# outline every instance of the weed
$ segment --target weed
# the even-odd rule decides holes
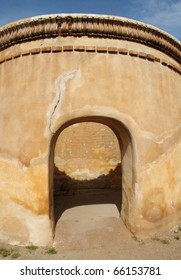
[[[179,231],[181,231],[181,225],[179,225],[178,228]]]
[[[179,240],[181,238],[179,236],[175,236],[174,239]]]
[[[137,236],[133,235],[132,237],[134,241],[135,240],[137,242],[138,242],[143,245],[144,244],[143,240],[139,239]]]
[[[134,234],[132,237],[134,241],[140,242],[139,241],[138,236],[137,238]]]
[[[13,252],[13,251],[14,250],[10,249],[1,248],[0,251],[0,255],[4,258],[11,255]]]
[[[160,238],[157,237],[153,237],[152,240],[155,241],[160,241]]]
[[[164,239],[160,239],[159,237],[153,237],[152,240],[154,241],[158,241],[162,243],[163,244],[169,244],[170,242],[169,241]]]
[[[31,245],[26,246],[26,250],[27,249],[31,251],[34,251],[39,247],[33,244],[29,244]]]
[[[56,249],[52,247],[53,248],[49,248],[46,252],[46,253],[51,254],[56,254],[57,252],[57,250]]]
[[[173,231],[175,233],[179,233],[180,230],[181,232],[181,225],[177,225]]]
[[[160,240],[162,244],[167,244],[171,243],[167,240],[164,239]]]

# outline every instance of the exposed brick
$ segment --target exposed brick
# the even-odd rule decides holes
[[[153,61],[155,60],[155,56],[151,54],[147,54],[146,57],[148,60]]]
[[[22,54],[20,55],[25,56],[30,54],[30,51],[29,50],[25,50],[20,53]]]
[[[172,64],[171,66],[173,70],[180,74],[181,74],[181,69],[177,66]]]
[[[160,58],[156,57],[155,56],[155,61],[160,63]]]
[[[5,62],[5,58],[3,57],[4,58],[0,58],[0,63],[1,63]]]
[[[118,52],[118,49],[114,47],[108,47],[108,53],[115,54],[119,53]]]
[[[107,47],[103,47],[99,46],[101,47],[97,47],[97,52],[100,53],[107,53],[108,50]]]
[[[41,52],[44,53],[46,53],[51,52],[51,48],[52,47],[49,46],[41,48]]]
[[[31,51],[30,51],[32,55],[40,53],[40,48],[34,48],[36,49],[31,49]]]
[[[118,52],[121,54],[127,55],[128,54],[128,50],[124,48],[120,48],[119,50],[118,48]]]
[[[146,55],[147,57],[146,53],[142,52],[138,52],[138,57],[143,58],[141,59],[146,59]]]
[[[4,28],[1,35],[2,39],[0,44],[2,49],[5,46],[9,46],[20,43],[25,40],[31,41],[31,40],[44,38],[52,36],[55,37],[62,35],[63,36],[89,36],[93,36],[97,38],[121,38],[126,40],[130,40],[136,43],[142,43],[149,46],[154,48],[158,48],[162,51],[176,58],[179,63],[180,61],[180,47],[179,43],[165,34],[160,31],[156,31],[149,26],[140,24],[126,19],[114,19],[108,18],[106,19],[94,17],[78,15],[69,20],[67,16],[61,16],[61,18],[57,19],[57,16],[46,19],[37,19],[32,21],[26,20],[14,26],[9,26]],[[16,40],[12,39],[16,37]]]
[[[17,58],[21,56],[21,52],[16,52],[13,56],[13,58]]]
[[[85,46],[75,46],[74,49],[74,51],[83,52],[85,51]]]
[[[63,46],[63,51],[66,52],[72,52],[73,50],[73,46],[71,45],[66,45],[68,46]]]
[[[51,48],[52,52],[62,52],[62,47],[60,46],[54,46]]]
[[[138,52],[133,50],[130,50],[129,53],[130,56],[136,56],[134,57],[138,56]]]
[[[95,52],[96,50],[95,46],[87,46],[86,48],[86,52]]]
[[[5,57],[5,61],[8,61],[12,59],[12,55],[10,54]]]
[[[174,70],[174,65],[171,63],[169,63],[168,67],[173,70]]]
[[[66,163],[63,167],[61,161],[68,162],[69,170],[73,172],[79,169],[79,171],[84,170],[86,165],[86,168],[90,168],[93,173],[96,169],[96,173],[100,171],[101,175],[104,167],[107,172],[110,168],[110,162],[115,162],[115,166],[121,161],[119,144],[116,136],[112,130],[108,127],[102,124],[98,123],[89,122],[79,123],[79,124],[67,127],[59,136],[56,143],[55,152],[55,164],[60,171],[66,171],[61,168],[66,168]],[[102,162],[104,162],[104,166],[103,168]]]

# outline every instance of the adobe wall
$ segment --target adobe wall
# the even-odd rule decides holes
[[[53,15],[26,19],[0,28],[0,176],[0,240],[7,243],[24,245],[30,242],[40,245],[47,245],[51,243],[53,238],[52,230],[54,221],[53,216],[52,178],[54,151],[55,144],[59,134],[72,124],[89,121],[101,123],[111,128],[120,142],[122,169],[123,205],[121,215],[127,227],[135,234],[145,236],[168,229],[181,221],[181,113],[180,87],[181,83],[181,43],[174,38],[156,28],[135,21],[117,17],[72,15]]]

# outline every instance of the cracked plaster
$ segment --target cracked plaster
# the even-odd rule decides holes
[[[123,40],[119,37],[114,38],[109,30],[111,38],[103,38],[86,36],[70,36],[66,33],[63,38],[29,38],[25,41],[12,41],[10,46],[0,51],[1,57],[8,54],[12,56],[0,63],[0,108],[1,112],[0,121],[0,207],[1,211],[0,228],[0,239],[8,243],[25,244],[32,242],[42,245],[51,244],[53,235],[52,196],[50,157],[53,148],[52,143],[53,136],[67,124],[76,123],[76,119],[85,120],[88,116],[91,120],[102,121],[107,125],[114,128],[122,142],[123,199],[121,215],[127,227],[135,234],[145,236],[168,229],[181,221],[181,167],[180,122],[181,118],[180,103],[180,97],[181,77],[176,70],[172,71],[154,60],[140,59],[131,55],[120,55],[108,53],[107,46],[114,46],[118,49],[126,48],[135,52],[142,51],[169,63],[175,63],[179,68],[180,50],[180,42],[176,41],[165,35],[161,39],[158,31],[154,39],[157,44],[161,44],[159,50],[152,45],[146,43],[156,31],[151,30],[149,37],[147,28],[134,30],[134,22],[132,27],[127,27],[129,37],[131,30],[136,31],[130,41],[127,37]],[[75,51],[72,47],[62,52],[53,52],[55,41],[58,46],[93,46],[97,47],[97,52],[87,52]],[[18,50],[32,50],[32,46],[37,52],[19,56],[16,61],[13,56]],[[39,47],[42,46],[52,46],[52,52],[47,53],[40,52]],[[144,45],[135,39],[137,32],[144,38]],[[17,228],[22,229],[22,235],[18,233]],[[97,30],[101,32],[101,24]],[[107,53],[102,52],[104,46]],[[42,240],[38,236],[45,236]]]

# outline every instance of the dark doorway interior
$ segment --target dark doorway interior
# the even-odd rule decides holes
[[[98,178],[90,180],[77,180],[72,178],[68,176],[63,172],[59,171],[55,166],[54,173],[54,212],[55,224],[59,220],[62,214],[68,209],[78,206],[86,205],[105,204],[115,204],[120,214],[121,209],[122,199],[122,190],[121,181],[122,183],[121,174],[121,164],[118,164],[114,170],[110,170],[109,174],[100,176]]]

